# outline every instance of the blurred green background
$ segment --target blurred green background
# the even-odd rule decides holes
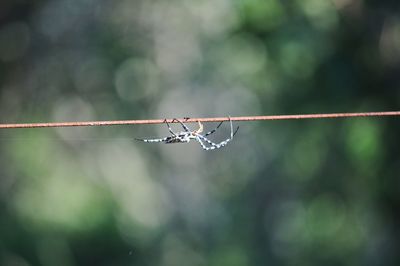
[[[237,123],[241,128],[233,141],[223,149],[206,153],[196,142],[184,145],[149,144],[133,141],[134,137],[167,136],[166,125],[123,126],[86,128],[0,130],[0,265],[24,266],[29,265],[219,265],[223,266],[268,265],[400,265],[400,184],[399,119],[385,118],[283,121]],[[0,4],[0,118],[2,123],[201,117],[400,110],[400,2],[395,0],[207,0],[203,1],[107,0],[2,0]],[[218,142],[230,133],[226,123],[212,139]],[[212,129],[216,124],[208,123],[206,129]]]

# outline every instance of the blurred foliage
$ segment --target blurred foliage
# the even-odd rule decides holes
[[[286,121],[243,123],[233,142],[223,149],[205,153],[197,143],[182,145],[155,145],[133,142],[134,137],[161,136],[169,134],[164,125],[154,126],[4,130],[0,132],[0,265],[204,265],[399,265],[400,162],[399,141],[400,126],[397,118],[361,118],[348,120]],[[34,122],[281,114],[399,110],[400,99],[400,10],[398,1],[338,0],[261,0],[167,1],[133,0],[112,1],[98,0],[73,1],[65,0],[2,0],[0,4],[0,117],[2,122]],[[230,128],[226,126],[214,135],[215,140],[224,138]]]

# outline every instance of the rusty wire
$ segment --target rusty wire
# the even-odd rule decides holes
[[[371,117],[394,116],[400,116],[400,111],[389,111],[387,112],[372,112],[350,113],[341,113],[319,114],[306,114],[284,115],[254,116],[249,116],[231,117],[231,121],[249,121],[272,120],[314,119],[362,117]],[[30,123],[8,124],[0,124],[0,129],[23,128],[38,128],[61,127],[72,127],[95,126],[129,125],[150,124],[158,124],[165,123],[165,119],[155,119],[153,120],[123,120],[103,121],[61,122],[39,123]],[[199,122],[214,122],[229,121],[229,117],[217,117],[213,118],[183,118],[181,120],[187,123]],[[168,123],[175,123],[177,122],[167,118]]]

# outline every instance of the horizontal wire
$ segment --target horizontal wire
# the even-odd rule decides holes
[[[250,121],[273,120],[283,120],[306,119],[315,119],[338,118],[363,117],[372,117],[395,116],[400,116],[400,111],[389,111],[387,112],[371,112],[349,113],[312,114],[279,115],[259,116],[245,116],[235,117],[197,118],[184,118],[180,120],[186,123],[203,122],[219,122],[232,120],[233,121]],[[171,119],[156,119],[152,120],[124,120],[102,121],[93,121],[71,122],[61,122],[39,123],[30,123],[8,124],[0,124],[0,129],[23,128],[38,128],[61,127],[74,127],[101,126],[124,125],[154,124],[161,124],[166,122],[171,123],[177,123],[178,121]]]

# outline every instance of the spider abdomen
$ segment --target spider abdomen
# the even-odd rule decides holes
[[[190,140],[191,139],[190,134],[187,133],[189,132],[180,132],[179,134],[172,136],[169,137],[165,142],[166,144],[181,143],[188,143]]]

